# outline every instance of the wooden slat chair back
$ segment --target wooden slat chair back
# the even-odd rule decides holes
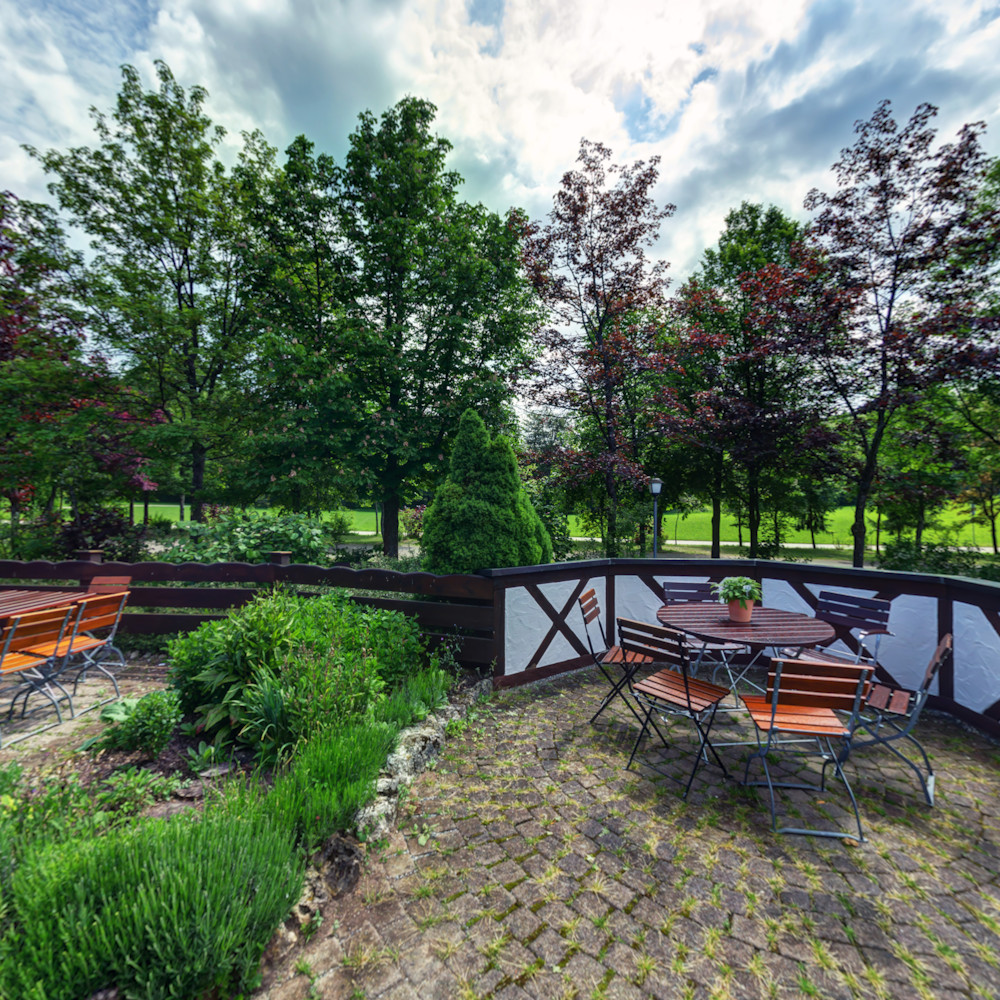
[[[934,806],[935,774],[925,750],[913,733],[937,675],[952,654],[953,640],[951,634],[946,634],[940,641],[926,668],[920,687],[914,691],[875,681],[868,693],[864,712],[859,720],[859,726],[867,735],[861,739],[855,738],[852,743],[852,750],[882,745],[908,766],[916,774],[929,805]],[[906,741],[914,747],[922,759],[924,770],[918,764],[903,754],[894,744],[899,741]]]
[[[116,658],[119,666],[125,666],[125,656],[114,643],[129,596],[128,590],[115,593],[98,595],[86,598],[78,603],[79,612],[75,621],[64,669],[76,674],[74,681],[74,695],[81,680],[85,680],[88,670],[94,669],[106,676],[112,683],[117,698],[120,694],[117,680],[112,672],[103,663],[110,655]]]
[[[36,692],[46,698],[55,709],[58,722],[63,722],[59,702],[65,700],[73,717],[72,699],[55,678],[59,668],[53,664],[57,656],[56,649],[70,628],[70,620],[76,609],[70,606],[23,613],[11,619],[0,635],[0,684],[6,687],[10,684],[8,720],[13,714],[18,698],[23,698],[22,717],[26,713],[28,697]],[[52,655],[34,652],[38,646],[53,647]]]
[[[851,741],[869,685],[872,665],[832,662],[812,657],[771,660],[766,693],[762,695],[744,695],[742,699],[756,728],[758,747],[747,759],[743,783],[769,788],[772,828],[777,832],[842,838],[855,836],[841,831],[811,827],[778,826],[776,789],[782,788],[824,791],[826,787],[826,770],[831,765],[847,791],[857,824],[857,839],[864,840],[857,802],[842,766],[851,751]],[[777,781],[772,777],[771,766],[782,754],[817,755],[822,762],[819,784]],[[754,761],[761,761],[765,781],[749,782],[749,771]],[[835,751],[834,740],[841,745]]]
[[[95,576],[90,581],[87,586],[88,593],[119,593],[124,590],[128,589],[132,581],[132,576]]]
[[[692,723],[699,736],[699,742],[684,790],[684,798],[688,795],[698,768],[708,751],[727,777],[728,772],[710,740],[710,730],[719,704],[729,693],[729,689],[690,676],[688,649],[680,632],[664,627],[619,617],[617,624],[620,644],[627,653],[646,656],[667,666],[632,686],[634,695],[645,710],[643,725],[634,745],[627,767],[631,768],[643,738],[655,731],[664,747],[670,746],[653,717],[658,713],[665,721],[672,717],[684,717]]]
[[[663,584],[663,591],[664,603],[670,604],[681,603],[698,603],[713,602],[718,600],[711,590],[712,586],[711,582],[691,581],[668,581]]]
[[[601,617],[600,606],[594,590],[590,588],[579,597],[578,602],[583,618],[588,644],[595,663],[610,685],[610,689],[589,721],[593,722],[619,696],[639,723],[643,721],[637,710],[632,695],[632,680],[637,670],[654,662],[643,654],[627,652],[619,645],[609,645]],[[594,628],[599,635],[598,642],[594,642],[592,635]]]
[[[872,663],[876,662],[882,636],[893,634],[887,629],[891,605],[889,601],[875,598],[867,598],[833,592],[822,591],[818,594],[815,617],[832,625],[843,632],[853,635],[858,644],[855,662],[865,659]],[[866,642],[872,636],[874,640],[870,650]]]

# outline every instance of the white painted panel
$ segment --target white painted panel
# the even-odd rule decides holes
[[[977,712],[981,712],[1000,699],[1000,638],[980,608],[965,603],[955,602],[953,606],[953,625],[955,630],[954,667],[955,701]]]
[[[615,582],[615,615],[639,621],[656,623],[655,613],[663,604],[662,598],[653,593],[642,580],[634,576],[619,576]]]
[[[889,627],[893,635],[884,638],[879,651],[879,659],[900,686],[912,689],[920,685],[928,663],[938,643],[938,611],[936,598],[902,594],[893,600],[889,623]]]
[[[543,666],[574,658],[579,655],[564,636],[558,634],[540,654],[536,653],[538,646],[550,629],[552,621],[524,587],[513,587],[505,591],[505,675],[521,673],[529,667],[537,655],[535,666]],[[556,610],[560,611],[576,585],[572,580],[556,583],[542,584],[539,588]],[[571,607],[566,617],[567,624],[586,646],[587,640],[582,617],[577,608]],[[603,611],[605,584],[603,576],[589,581],[584,590],[592,586]],[[600,637],[594,622],[592,638],[596,648]]]
[[[525,588],[516,587],[505,590],[505,675],[516,674],[526,669],[539,643],[547,631],[550,623],[548,618]]]

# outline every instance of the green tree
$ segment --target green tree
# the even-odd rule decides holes
[[[929,125],[938,109],[922,103],[903,127],[896,125],[889,101],[882,101],[870,119],[855,124],[856,139],[834,166],[838,188],[832,195],[811,190],[804,205],[817,213],[807,234],[824,266],[831,295],[811,353],[822,374],[826,389],[838,398],[843,431],[858,458],[854,472],[853,563],[864,566],[866,531],[865,511],[878,473],[880,452],[894,422],[931,387],[953,381],[973,367],[989,368],[995,349],[988,342],[998,328],[998,316],[992,305],[1000,209],[985,207],[982,195],[990,163],[981,146],[982,123],[963,126],[954,142],[935,147],[935,130]]]
[[[673,378],[679,418],[669,422],[680,440],[702,454],[694,467],[703,471],[699,491],[710,499],[713,512],[713,556],[718,557],[722,506],[738,511],[748,526],[751,558],[774,553],[791,510],[792,485],[806,463],[815,470],[815,449],[802,446],[820,426],[821,406],[801,344],[796,321],[805,291],[793,268],[793,252],[801,228],[778,209],[745,202],[729,214],[717,247],[705,251],[701,271],[683,288],[678,300],[678,313],[686,326],[675,344],[676,374]]]
[[[641,465],[642,451],[655,432],[656,384],[666,362],[657,344],[665,298],[667,263],[649,261],[645,252],[656,243],[661,223],[672,215],[675,206],[656,207],[651,194],[658,177],[658,157],[623,167],[609,163],[612,151],[601,144],[582,140],[578,156],[579,169],[565,173],[547,224],[535,227],[528,245],[529,273],[546,306],[551,324],[537,333],[542,356],[532,373],[534,394],[542,403],[577,415],[577,431],[586,445],[581,451],[563,450],[560,462],[568,490],[588,496],[587,513],[600,526],[606,556],[616,557],[625,531],[618,523],[619,512],[649,480]]]
[[[24,202],[4,191],[0,196],[0,494],[10,503],[9,548],[14,556],[32,555],[22,544],[19,528],[25,514],[43,512],[51,521],[46,532],[49,542],[60,516],[55,505],[60,492],[70,497],[74,519],[125,488],[147,485],[141,439],[147,421],[136,398],[110,376],[103,358],[86,355],[84,331],[72,294],[79,255],[69,250],[56,216],[47,206]]]
[[[525,341],[536,324],[535,298],[521,271],[521,244],[527,222],[513,209],[504,217],[458,199],[459,175],[444,166],[450,143],[430,132],[436,109],[430,102],[407,97],[377,119],[369,111],[362,114],[336,185],[341,231],[352,266],[344,331],[351,364],[351,396],[360,425],[352,449],[360,475],[383,504],[383,542],[386,555],[398,555],[398,511],[409,495],[440,479],[461,412],[473,405],[496,423],[512,393],[510,378],[527,360]]]
[[[452,452],[448,477],[438,490],[424,517],[422,544],[424,569],[437,573],[463,573],[485,568],[540,564],[552,560],[552,545],[548,534],[520,482],[513,448],[505,437],[499,435],[492,440],[483,419],[470,408],[462,416]]]
[[[198,520],[208,458],[236,439],[243,410],[239,403],[254,354],[260,319],[247,292],[252,288],[246,204],[239,185],[228,174],[214,151],[225,135],[202,110],[207,93],[197,85],[186,93],[163,62],[156,62],[158,89],[145,91],[136,68],[123,66],[123,85],[111,115],[91,109],[98,145],[61,152],[29,150],[57,180],[49,186],[72,221],[91,237],[94,255],[86,282],[91,323],[125,379],[166,416],[159,444],[165,452],[175,447],[186,454],[188,492],[192,495],[194,516]],[[271,171],[271,151],[255,136],[249,137],[242,155],[244,173]]]

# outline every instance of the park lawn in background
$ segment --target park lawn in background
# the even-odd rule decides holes
[[[661,519],[662,544],[669,544],[675,540],[711,543],[711,513],[707,509],[684,516],[665,513]],[[969,509],[963,505],[953,505],[939,517],[946,530],[958,528],[958,544],[985,546],[990,545],[990,532],[988,526],[978,525],[974,528],[966,523]],[[844,506],[833,511],[827,520],[831,531],[816,534],[816,544],[851,547],[850,527],[853,521],[853,508]],[[351,518],[351,536],[346,541],[376,541],[379,536],[373,536],[375,528],[375,515],[373,510],[347,510],[343,512]],[[150,515],[177,521],[179,512],[178,504],[150,503]],[[787,544],[811,547],[812,539],[807,531],[789,530],[782,540]],[[721,541],[735,543],[739,541],[737,529],[728,517],[723,517]],[[579,538],[587,537],[578,517],[572,514],[569,519],[571,537]],[[928,530],[925,537],[930,541],[944,541],[944,534],[940,531]],[[869,547],[874,547],[875,526],[869,517]],[[137,520],[141,519],[143,509],[137,503],[135,512]],[[743,528],[743,544],[748,545],[748,530]],[[890,536],[883,532],[882,541],[889,540]],[[127,514],[127,505],[122,505],[122,512]]]

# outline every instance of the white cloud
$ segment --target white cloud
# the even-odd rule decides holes
[[[182,85],[203,84],[209,91],[208,113],[230,130],[229,155],[239,146],[238,131],[258,127],[280,148],[299,132],[340,158],[360,110],[380,112],[408,93],[433,100],[441,109],[436,128],[456,145],[453,161],[468,179],[466,195],[500,209],[519,203],[537,217],[547,212],[562,174],[573,166],[581,136],[606,143],[620,162],[661,154],[660,198],[678,203],[677,216],[665,224],[662,250],[682,277],[717,236],[726,212],[744,199],[766,200],[801,218],[802,197],[811,185],[830,186],[829,166],[852,137],[851,125],[888,96],[904,119],[922,99],[941,105],[941,134],[950,136],[962,121],[998,117],[997,19],[986,0],[904,0],[890,6],[859,0],[659,0],[574,0],[475,0],[239,0],[112,0],[92,10],[44,0],[30,12],[0,0],[0,41],[9,57],[0,157],[6,185],[32,198],[43,194],[44,178],[18,145],[65,146],[92,141],[86,107],[111,108],[123,61],[138,66],[152,85],[154,58],[166,61]]]

